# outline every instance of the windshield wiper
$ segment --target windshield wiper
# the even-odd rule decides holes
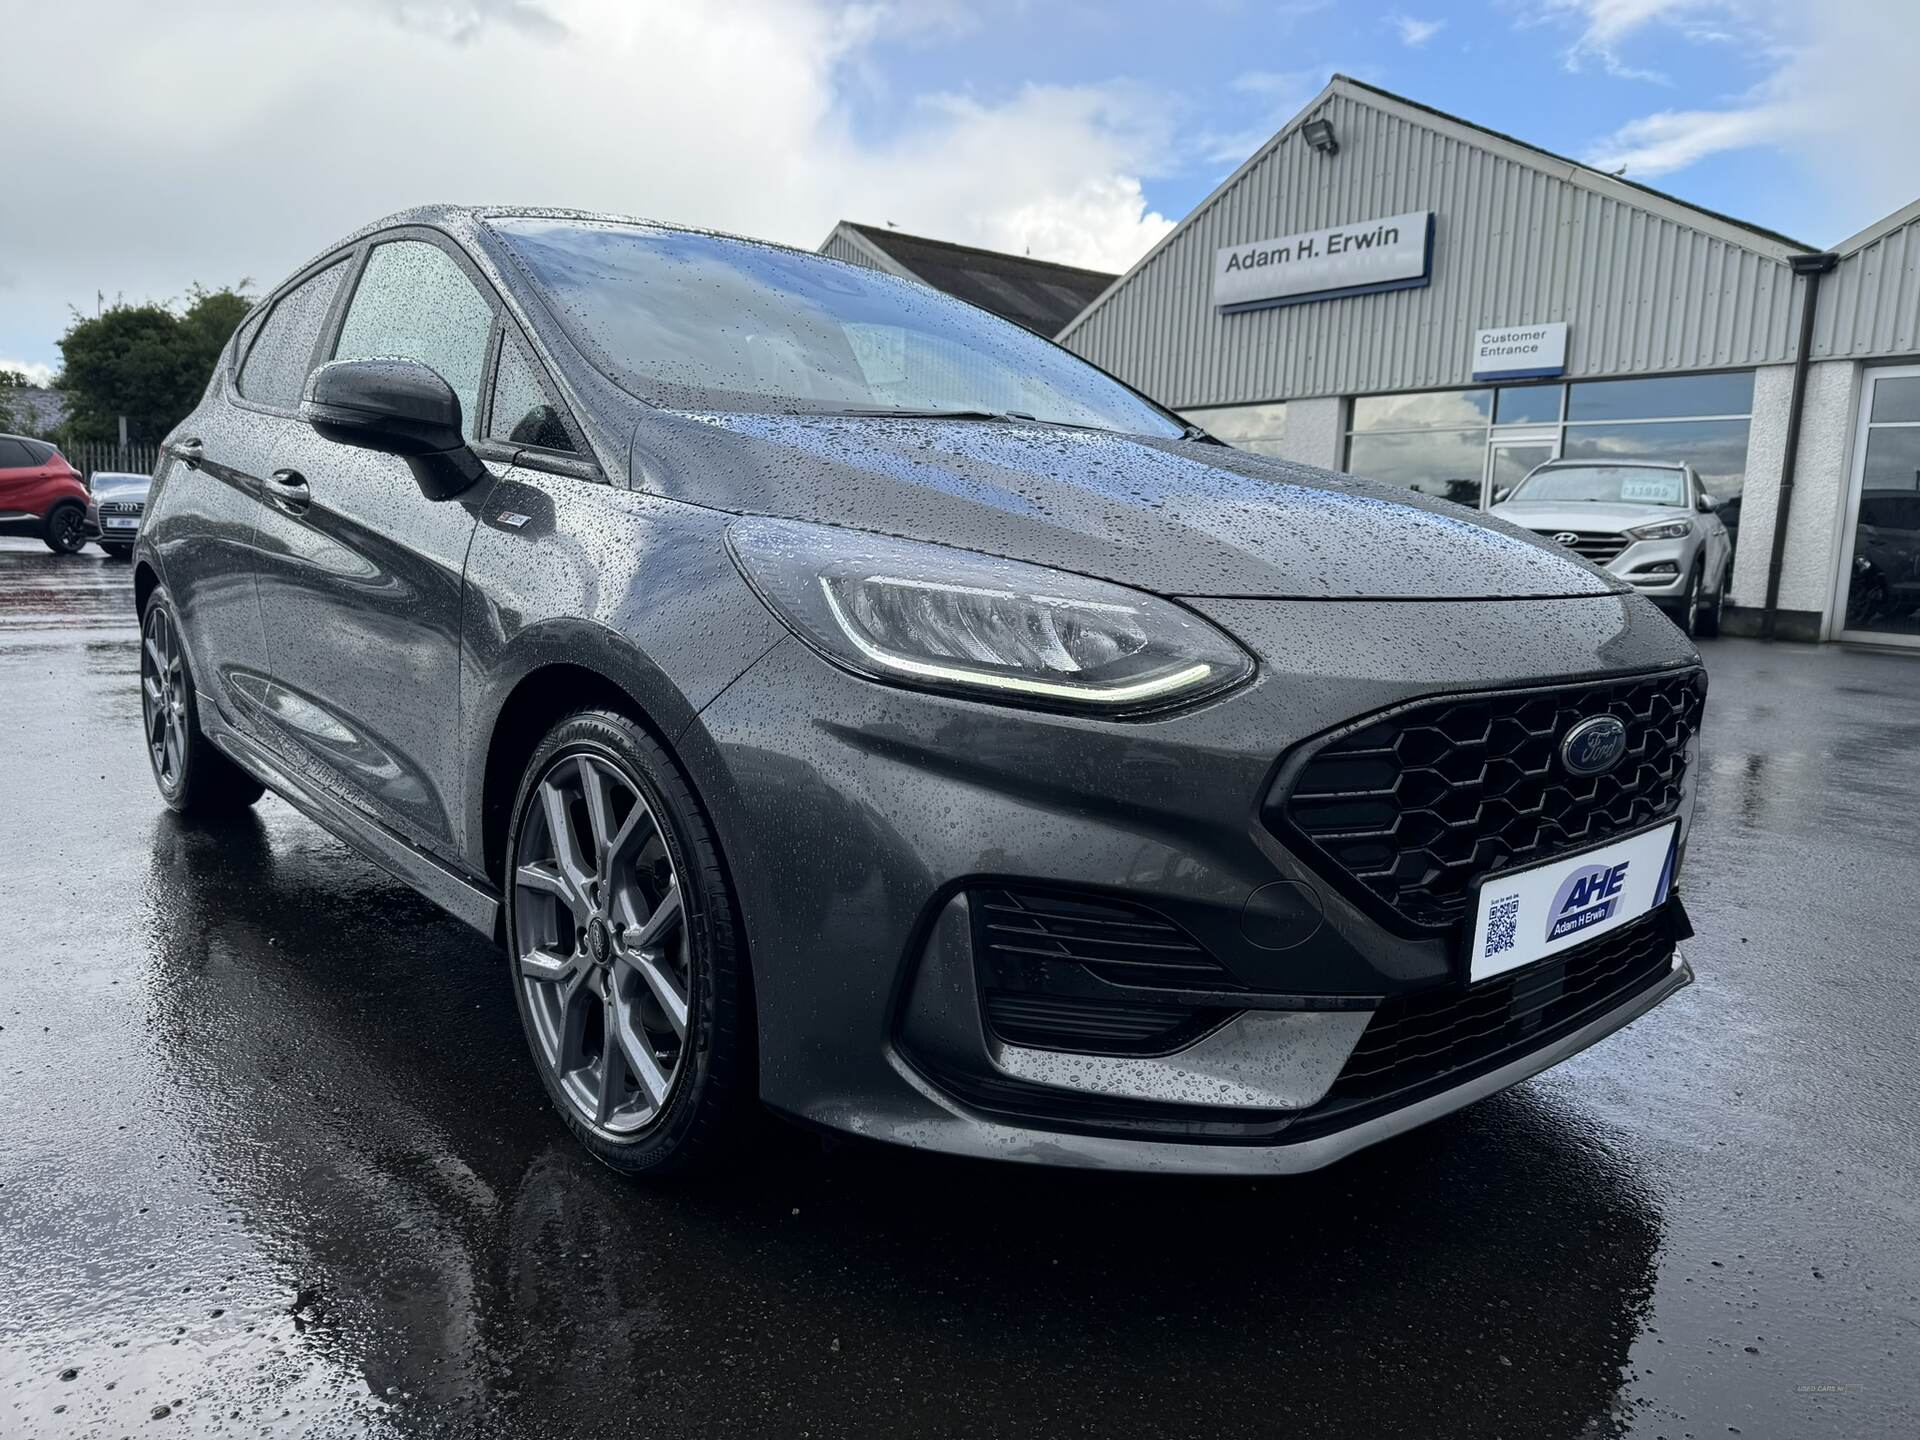
[[[836,417],[930,419],[1007,422],[1056,423],[1043,421],[1029,413],[1011,410],[1001,411],[978,408],[939,409],[933,408],[887,408],[838,409],[821,413]]]

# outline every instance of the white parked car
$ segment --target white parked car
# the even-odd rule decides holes
[[[113,559],[129,558],[144,516],[152,477],[145,474],[99,471],[90,476],[88,484],[91,495],[86,513],[86,535]]]
[[[1689,636],[1717,636],[1731,571],[1732,547],[1726,528],[1716,513],[1719,503],[1705,492],[1693,467],[1682,464],[1561,460],[1538,466],[1490,508],[1493,514],[1550,538],[1627,582],[1663,607]]]

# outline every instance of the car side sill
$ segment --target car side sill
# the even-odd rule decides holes
[[[294,776],[266,749],[218,716],[209,696],[198,697],[198,710],[211,740],[236,763],[306,817],[455,917],[492,938],[496,935],[500,907],[499,896],[457,872],[382,825]]]

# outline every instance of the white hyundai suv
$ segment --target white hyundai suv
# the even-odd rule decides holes
[[[1622,462],[1562,460],[1539,465],[1491,507],[1491,513],[1551,539],[1629,583],[1666,610],[1689,636],[1716,637],[1731,573],[1732,545],[1714,498],[1706,493],[1691,465],[1640,461]]]

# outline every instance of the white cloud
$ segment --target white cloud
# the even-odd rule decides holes
[[[1722,104],[1664,110],[1629,122],[1592,147],[1587,158],[1602,169],[1626,166],[1629,176],[1648,178],[1679,171],[1712,155],[1756,147],[1776,148],[1809,179],[1809,209],[1836,216],[1822,226],[1831,240],[1911,201],[1920,191],[1920,152],[1910,138],[1920,131],[1920,89],[1913,82],[1915,8],[1911,0],[1847,0],[1843,3],[1807,7],[1794,0],[1769,0],[1743,6],[1747,45],[1771,69],[1759,86]],[[1633,32],[1616,15],[1614,40]],[[1588,0],[1596,10],[1609,0]],[[1650,7],[1659,0],[1632,0]]]
[[[291,0],[212,0],[158,8],[143,0],[10,8],[9,54],[85,58],[89,91],[113,102],[27,112],[13,127],[8,183],[36,204],[0,207],[0,348],[49,358],[71,304],[102,290],[135,299],[179,297],[192,282],[270,285],[336,237],[385,212],[426,201],[570,204],[723,228],[814,246],[840,217],[898,222],[903,228],[1107,268],[1127,266],[1171,227],[1145,204],[1140,183],[1169,162],[1171,117],[1154,96],[1131,86],[1032,87],[997,96],[910,96],[892,108],[907,118],[880,135],[861,131],[850,98],[878,39],[937,43],[941,31],[972,24],[965,6],[812,0],[710,0],[698,5],[638,6],[619,0],[358,0],[322,7]],[[44,214],[82,218],[49,229]]]
[[[0,357],[0,372],[17,372],[25,375],[30,384],[44,387],[50,383],[55,369],[45,362],[22,361]]]
[[[1402,14],[1395,14],[1388,17],[1403,44],[1412,48],[1421,48],[1445,27],[1445,20],[1425,20]]]
[[[1735,31],[1746,31],[1756,7],[1767,5],[1771,0],[1543,0],[1537,18],[1571,21],[1581,26],[1578,36],[1563,56],[1568,69],[1579,71],[1588,61],[1597,61],[1609,74],[1622,78],[1671,83],[1664,72],[1631,64],[1623,56],[1624,47],[1650,29],[1663,28],[1694,42],[1731,40]]]

